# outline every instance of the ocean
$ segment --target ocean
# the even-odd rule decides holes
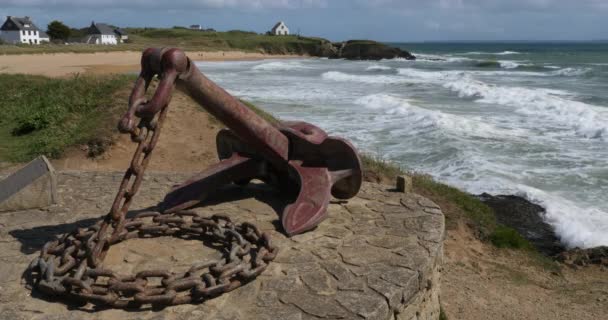
[[[522,196],[546,208],[545,221],[552,225],[565,246],[586,248],[608,244],[608,44],[594,43],[423,43],[419,44],[393,44],[414,53],[419,60],[354,61],[319,59],[307,59],[219,62],[196,62],[203,72],[234,95],[252,102],[282,119],[307,121],[319,126],[331,134],[348,138],[362,151],[375,154],[410,170],[426,174],[472,193],[511,194]]]

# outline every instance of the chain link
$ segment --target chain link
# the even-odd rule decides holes
[[[101,221],[88,228],[80,228],[44,245],[39,256],[30,263],[28,269],[39,290],[49,295],[64,296],[87,302],[119,308],[137,307],[145,304],[160,305],[173,305],[200,302],[233,290],[252,280],[262,273],[276,256],[278,249],[272,244],[269,236],[250,223],[234,224],[228,216],[215,215],[211,217],[204,217],[194,212],[184,211],[167,214],[153,211],[140,213],[133,218],[126,218],[126,214],[140,186],[152,152],[157,142],[168,109],[166,105],[154,119],[142,119],[137,127],[130,131],[132,140],[138,144],[129,168],[125,173],[109,214]],[[151,238],[171,235],[183,239],[198,239],[219,246],[222,258],[218,260],[200,262],[193,265],[187,272],[179,274],[164,270],[150,270],[127,276],[121,275],[103,267],[102,263],[110,246],[132,238]]]

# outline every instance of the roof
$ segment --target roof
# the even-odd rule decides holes
[[[8,16],[5,22],[0,29],[0,30],[9,31],[25,30],[34,31],[39,31],[38,27],[31,21],[30,17],[16,17]]]
[[[98,23],[92,22],[91,26],[89,27],[88,34],[94,34],[111,35],[115,35],[114,28],[113,28],[107,24],[103,23]]]
[[[114,31],[115,33],[119,35],[124,36],[128,35],[128,34],[125,30],[120,28],[116,28]]]
[[[48,34],[46,32],[42,31],[40,31],[39,34],[39,38],[50,38]]]
[[[281,22],[276,23],[274,27],[270,30],[273,32],[275,32],[278,27],[282,25],[285,25],[286,26],[283,21],[279,21]]]

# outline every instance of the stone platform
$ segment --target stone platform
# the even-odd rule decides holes
[[[346,202],[333,202],[330,206],[330,216],[316,230],[289,239],[280,232],[279,212],[284,204],[278,202],[276,192],[262,185],[251,185],[245,188],[229,188],[214,196],[215,202],[194,210],[207,214],[224,213],[238,222],[248,221],[271,233],[274,242],[281,250],[277,258],[258,279],[230,293],[198,305],[185,305],[156,310],[96,310],[71,307],[60,301],[51,301],[28,290],[20,276],[44,243],[59,235],[93,223],[108,212],[121,178],[122,173],[59,172],[58,176],[59,204],[45,210],[0,213],[0,319],[291,319],[439,319],[439,285],[444,233],[444,217],[436,204],[418,195],[393,192],[381,185],[365,184],[357,197]],[[220,255],[202,242],[165,237],[152,239],[133,239],[112,247],[105,261],[106,265],[119,272],[130,273],[154,267],[182,271],[188,268],[191,262]],[[151,173],[146,178],[132,208],[136,211],[154,206],[173,185],[187,178],[183,174]]]

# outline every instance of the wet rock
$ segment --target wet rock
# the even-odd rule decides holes
[[[512,195],[501,195],[493,196],[485,193],[477,197],[493,210],[499,223],[512,228],[517,231],[541,252],[549,256],[553,256],[565,250],[564,246],[560,242],[551,226],[544,221],[543,217],[546,211],[543,207],[533,203],[521,197]]]
[[[608,246],[599,247],[587,249],[576,248],[571,250],[565,251],[557,255],[556,259],[561,262],[567,265],[574,266],[600,265],[608,267]]]
[[[330,58],[340,58],[350,60],[376,60],[400,58],[410,60],[414,60],[417,58],[409,52],[377,42],[368,40],[350,40],[340,44],[334,44],[335,46],[339,46],[339,48],[334,56],[330,56]]]

